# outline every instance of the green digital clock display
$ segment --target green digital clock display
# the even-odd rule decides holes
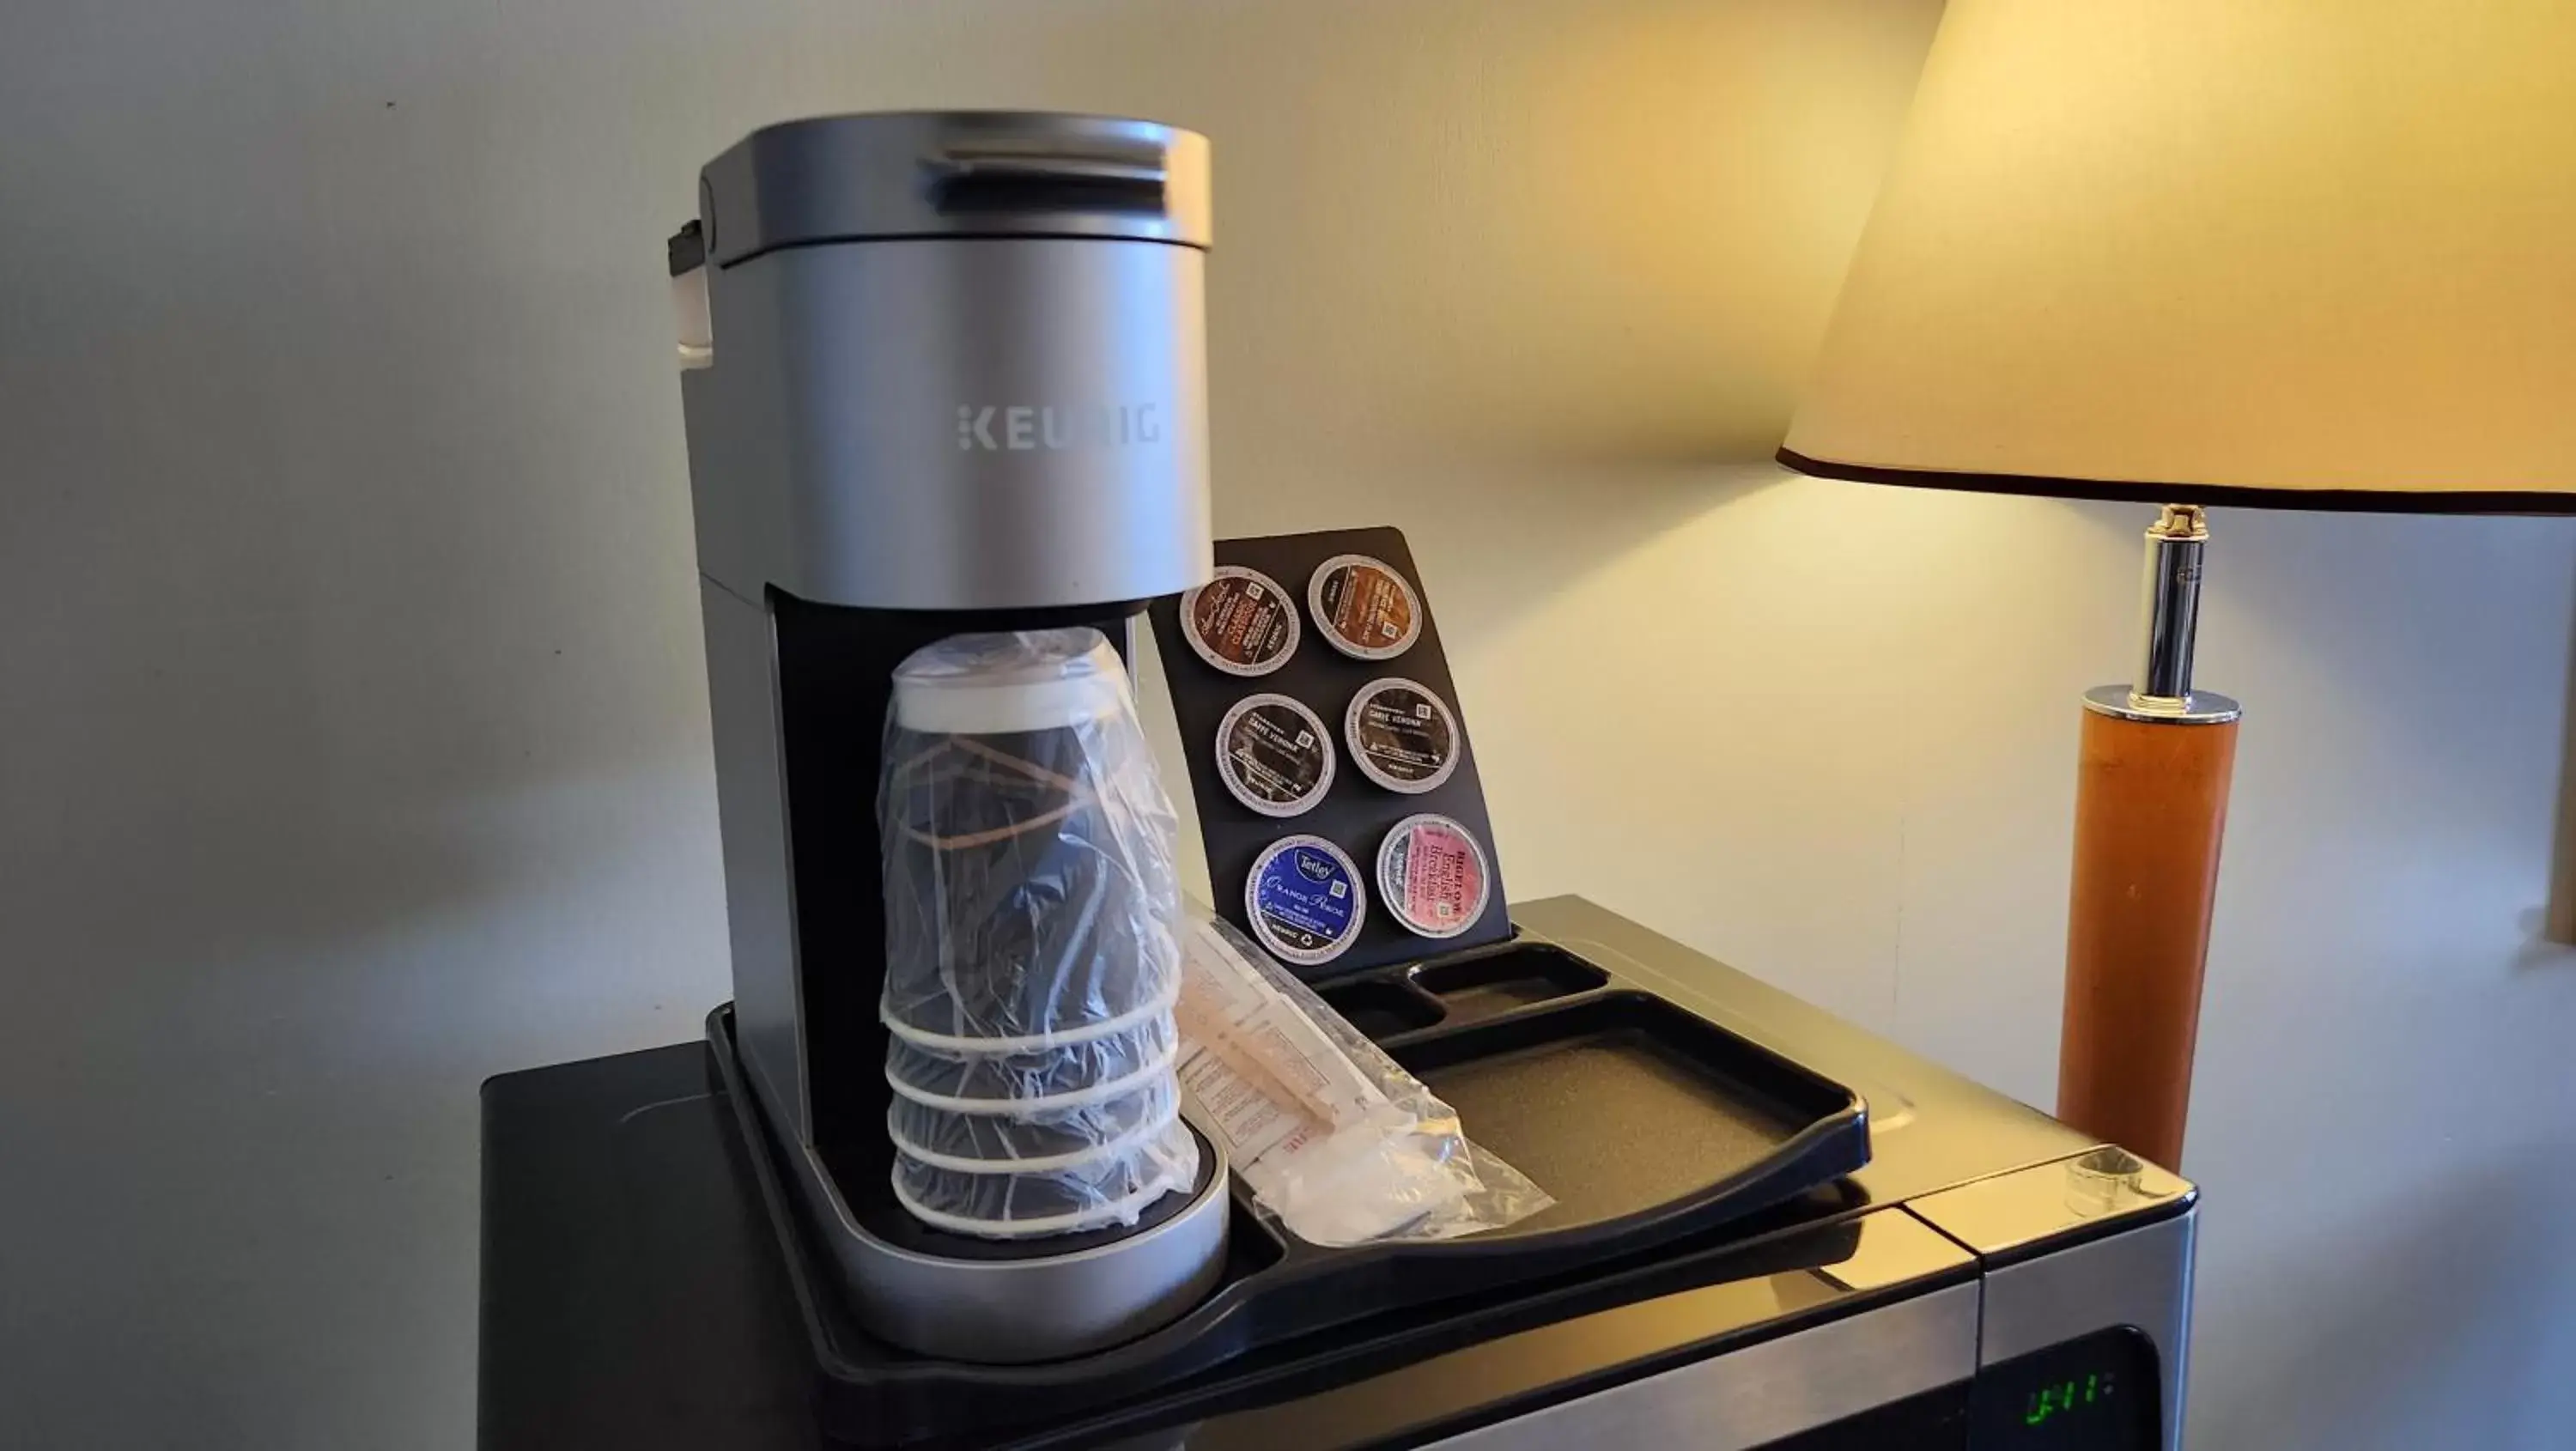
[[[2123,1327],[2089,1334],[1988,1369],[1976,1379],[1973,1446],[2001,1451],[2156,1451],[2162,1413],[2157,1354],[2151,1340],[2135,1329]]]
[[[2111,1400],[2117,1385],[2117,1372],[2104,1370],[2085,1373],[2081,1379],[2070,1378],[2056,1384],[2042,1385],[2029,1390],[2022,1423],[2028,1427],[2043,1426],[2056,1417],[2073,1414]]]

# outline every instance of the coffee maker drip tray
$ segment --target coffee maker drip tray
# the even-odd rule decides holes
[[[1523,936],[1503,944],[1342,978],[1322,994],[1458,1110],[1467,1132],[1555,1195],[1556,1207],[1510,1228],[1443,1242],[1321,1247],[1294,1239],[1218,1169],[1124,1235],[1047,1244],[1047,1256],[903,1225],[872,1186],[882,1167],[823,1163],[770,1125],[741,1073],[729,1005],[708,1020],[712,1056],[804,1313],[823,1429],[836,1439],[865,1445],[984,1444],[1016,1428],[1054,1423],[1183,1379],[1241,1355],[1328,1330],[1337,1343],[1380,1342],[1401,1359],[1428,1310],[1452,1334],[1543,1297],[1550,1283],[1581,1281],[1835,1182],[1869,1161],[1868,1121],[1857,1093],[1608,968],[1553,944]],[[1153,1328],[1088,1355],[1018,1365],[909,1353],[865,1332],[884,1307],[850,1305],[850,1245],[959,1273],[1027,1271],[986,1281],[1032,1321],[1082,1308],[1063,1298],[1151,1280],[1144,1260],[1187,1256],[1217,1232],[1227,1235],[1226,1255],[1207,1274],[1130,1317]],[[819,1221],[818,1205],[837,1205],[846,1225]]]

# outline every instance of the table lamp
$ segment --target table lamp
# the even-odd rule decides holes
[[[2543,0],[1951,0],[1929,56],[1900,149],[1849,271],[1818,365],[1778,458],[1800,472],[1839,479],[2155,504],[2133,679],[2086,693],[2082,726],[2058,1111],[2070,1123],[2168,1165],[2178,1164],[2239,707],[2192,681],[2194,617],[2211,506],[2442,512],[2576,512],[2576,8]]]

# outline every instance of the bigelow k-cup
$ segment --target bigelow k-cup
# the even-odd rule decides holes
[[[1445,816],[1423,812],[1400,821],[1382,840],[1375,862],[1380,905],[1400,924],[1418,936],[1439,939],[1461,935],[1484,914],[1491,891],[1492,873],[1484,849],[1464,824]]]

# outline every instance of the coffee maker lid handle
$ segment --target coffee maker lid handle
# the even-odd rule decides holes
[[[701,173],[701,213],[707,257],[721,269],[786,246],[948,236],[1082,238],[1155,242],[1203,249],[1210,245],[1209,148],[1205,137],[1185,129],[1132,118],[1057,113],[996,111],[875,113],[811,118],[763,127],[713,161]]]

